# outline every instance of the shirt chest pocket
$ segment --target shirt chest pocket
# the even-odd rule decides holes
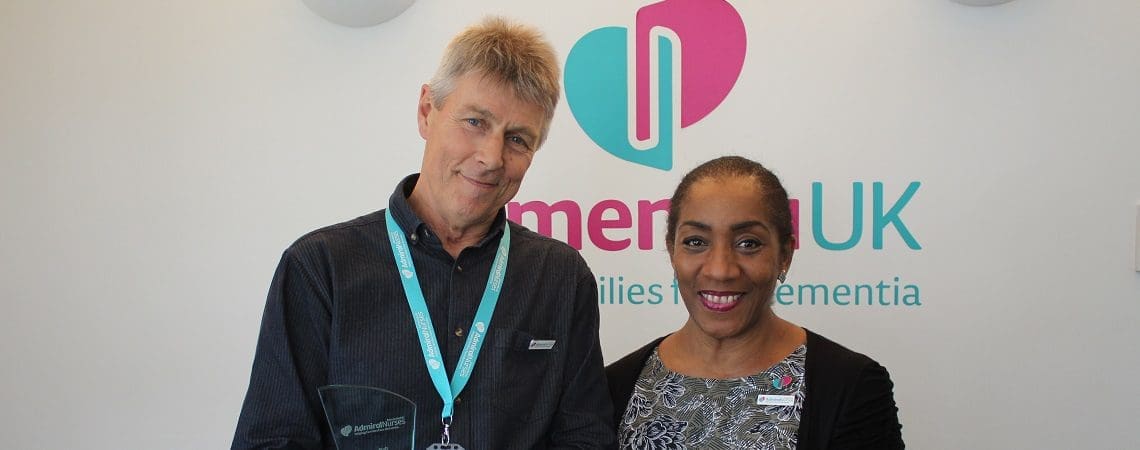
[[[496,401],[491,404],[500,416],[508,421],[530,422],[536,419],[535,414],[544,411],[549,414],[556,408],[558,396],[561,386],[553,369],[560,353],[556,345],[551,348],[543,349],[542,343],[552,341],[553,337],[535,335],[521,330],[499,329],[491,339],[491,354],[489,359]],[[538,348],[533,348],[535,343],[539,343]]]

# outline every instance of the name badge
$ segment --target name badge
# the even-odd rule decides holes
[[[762,394],[758,396],[757,403],[758,405],[771,406],[794,406],[795,402],[795,398],[794,395],[766,395]]]
[[[528,347],[529,350],[549,350],[553,348],[557,340],[531,340]]]

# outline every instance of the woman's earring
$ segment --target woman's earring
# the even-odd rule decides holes
[[[782,270],[779,274],[777,278],[778,279],[780,283],[784,283],[786,280],[787,275],[787,271],[786,270]]]

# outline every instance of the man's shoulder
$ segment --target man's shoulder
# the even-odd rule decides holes
[[[305,253],[317,250],[322,252],[357,249],[373,241],[383,241],[385,225],[383,209],[350,220],[316,229],[301,236],[290,245],[286,252]]]
[[[541,255],[559,262],[571,262],[585,266],[585,261],[577,250],[564,242],[535,232],[524,226],[513,222],[509,222],[513,239],[512,245],[529,254],[536,255]]]

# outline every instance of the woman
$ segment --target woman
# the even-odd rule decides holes
[[[874,361],[776,316],[771,301],[777,281],[783,282],[792,260],[795,243],[787,194],[777,177],[758,163],[741,157],[723,157],[704,163],[685,175],[672,197],[667,222],[666,245],[689,319],[678,331],[654,341],[606,368],[617,416],[616,423],[621,447],[639,449],[755,449],[887,449],[904,448],[888,371]]]

